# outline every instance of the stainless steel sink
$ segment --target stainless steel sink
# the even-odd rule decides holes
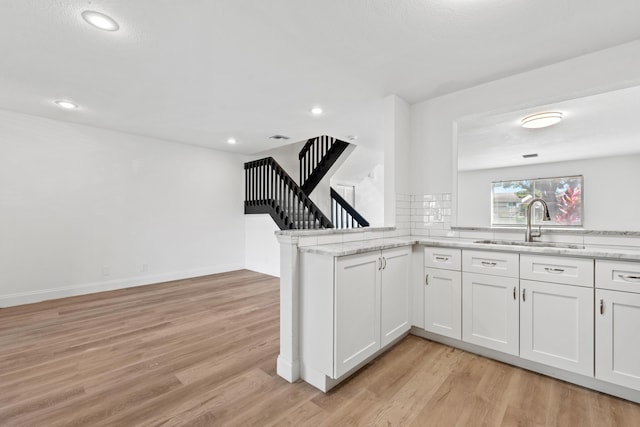
[[[554,243],[550,242],[530,242],[518,241],[496,240],[480,240],[473,243],[496,245],[524,246],[533,247],[549,247],[554,248],[577,249],[582,249],[586,248],[582,245],[576,244]]]

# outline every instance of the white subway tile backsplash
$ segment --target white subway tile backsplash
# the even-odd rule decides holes
[[[412,235],[414,231],[419,235],[428,235],[428,230],[436,231],[440,235],[446,235],[446,230],[450,230],[451,218],[451,193],[441,193],[439,194],[433,194],[411,195],[411,217],[410,219]]]
[[[485,240],[492,239],[494,238],[494,234],[493,232],[485,231],[460,231],[459,236],[459,238],[463,239],[476,240]]]
[[[640,247],[640,237],[634,236],[612,236],[584,235],[584,245],[591,245],[618,246],[627,246]]]
[[[434,230],[430,230],[430,236],[433,237],[440,237],[455,238],[459,238],[459,232],[451,230],[442,230],[432,229]]]
[[[317,236],[300,236],[298,242],[298,246],[301,247],[310,246],[314,246],[318,244],[318,240]]]
[[[346,233],[343,236],[343,243],[348,242],[361,241],[365,239],[364,235],[365,235],[364,231],[360,232]]]
[[[343,239],[343,234],[328,234],[330,235],[325,235],[317,236],[317,244],[320,245],[325,244],[329,244],[342,243]]]
[[[383,232],[381,231],[365,231],[365,235],[364,233],[365,240],[378,239],[384,238],[383,237]]]

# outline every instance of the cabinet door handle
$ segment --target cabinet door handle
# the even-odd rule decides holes
[[[560,274],[564,272],[566,270],[559,268],[545,267],[544,269],[548,272],[554,274]]]
[[[435,260],[439,262],[444,262],[448,261],[449,258],[444,256],[437,256],[436,255]]]
[[[383,259],[384,264],[385,265],[381,268],[386,269],[387,263],[386,257],[381,258]]]
[[[380,256],[377,261],[377,265],[379,272],[382,268],[382,259]]]
[[[513,290],[513,299],[516,300],[517,298],[516,293],[517,295],[516,288],[514,285]]]
[[[428,277],[429,279],[429,277],[427,273],[425,281],[426,285],[429,285]]]
[[[526,302],[526,288],[524,288],[522,292],[522,298],[523,302]]]
[[[498,264],[495,262],[481,261],[481,264],[484,266],[490,267],[494,267]]]
[[[604,303],[603,299],[600,299],[600,314],[603,315],[604,313]]]
[[[640,282],[640,276],[632,275],[619,274],[618,276],[623,280],[625,281],[632,282]]]

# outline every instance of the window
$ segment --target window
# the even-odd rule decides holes
[[[501,181],[492,183],[492,225],[515,225],[526,224],[526,212],[528,203],[534,198],[542,198],[548,205],[551,222],[542,222],[543,210],[541,204],[537,203],[534,207],[534,214],[531,222],[536,225],[555,226],[582,226],[583,218],[583,190],[583,176],[570,176],[551,178],[531,179],[516,181]]]

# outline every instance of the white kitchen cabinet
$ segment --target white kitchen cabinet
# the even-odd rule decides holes
[[[432,247],[425,247],[424,252],[424,262],[425,266],[424,275],[424,330],[459,340],[462,338],[462,301],[461,250],[452,248]]]
[[[385,347],[408,331],[411,327],[409,306],[410,302],[410,269],[411,249],[407,247],[402,247],[381,251],[382,263],[380,278],[381,284],[380,312],[381,324],[381,346]]]
[[[520,280],[520,357],[569,371],[593,377],[594,352],[593,299],[594,291],[592,287],[586,287],[526,280]]]
[[[425,310],[425,330],[455,339],[462,339],[462,293],[461,271],[430,268],[425,268],[425,300],[424,304]]]
[[[598,261],[596,263],[596,287],[601,289],[596,289],[595,301],[596,353],[595,374],[596,378],[640,391],[640,340],[637,335],[640,330],[640,263],[617,261]]]
[[[411,250],[408,246],[336,258],[335,273],[335,311],[334,332],[335,340],[334,353],[335,358],[334,378],[338,378],[410,330],[409,289],[409,278]]]
[[[559,283],[573,285],[593,287],[594,279],[594,260],[586,258],[563,257],[539,255],[522,254],[520,257],[520,277],[524,279],[545,282]]]
[[[640,294],[629,293],[600,289],[596,289],[596,342],[596,378],[640,391],[640,340],[637,335],[640,330]]]
[[[303,253],[301,259],[300,315],[301,319],[301,374],[303,379],[324,391],[328,390],[347,374],[405,333],[410,329],[410,303],[409,288],[411,246],[381,250],[346,256],[334,257],[313,253]]]
[[[334,369],[334,379],[339,377],[378,351],[381,347],[380,327],[381,311],[381,261],[380,251],[368,253],[336,258],[335,269],[335,307],[334,334],[335,338],[334,355],[335,362]]]
[[[463,271],[473,273],[486,274],[494,276],[519,277],[519,254],[513,253],[486,251],[462,250],[462,261]]]
[[[519,339],[519,323],[518,278],[471,273],[463,272],[462,317],[462,337],[464,341],[514,355],[518,355]]]

